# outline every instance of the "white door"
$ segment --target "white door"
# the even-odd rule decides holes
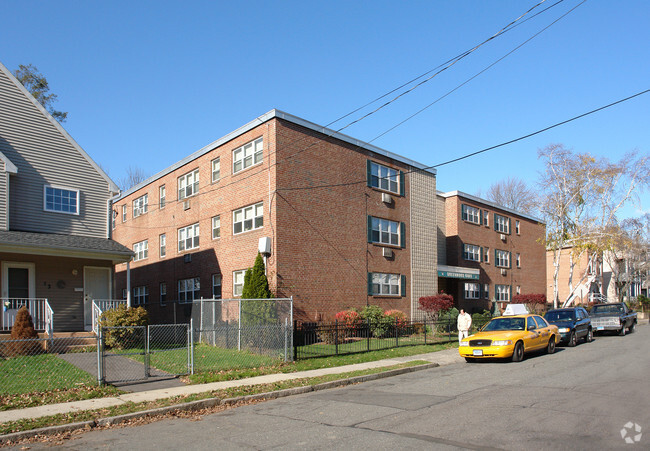
[[[111,299],[111,269],[103,267],[84,267],[84,326],[85,330],[92,330],[92,300],[106,300]]]

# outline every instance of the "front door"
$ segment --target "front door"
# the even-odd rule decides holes
[[[9,262],[2,262],[2,286],[1,297],[7,299],[7,304],[0,306],[2,311],[2,328],[8,330],[13,323],[18,308],[22,305],[26,304],[26,300],[35,297],[35,263]]]
[[[92,330],[92,300],[106,300],[111,299],[111,269],[103,267],[84,267],[84,326],[85,330]]]

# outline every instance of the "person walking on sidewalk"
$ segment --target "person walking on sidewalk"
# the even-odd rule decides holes
[[[458,316],[457,323],[458,335],[459,341],[459,345],[463,338],[467,338],[469,329],[471,328],[472,320],[471,316],[467,313],[466,313],[462,307]]]

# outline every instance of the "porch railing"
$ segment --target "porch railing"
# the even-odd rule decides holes
[[[107,300],[93,300],[92,305],[92,330],[96,335],[98,332],[98,326],[100,317],[103,312],[107,310],[116,309],[120,305],[126,305],[128,301],[124,300],[116,300],[111,299]]]
[[[15,322],[16,314],[21,307],[26,306],[31,315],[36,330],[46,332],[51,335],[54,328],[53,324],[54,316],[53,312],[46,298],[0,298],[2,310],[2,321],[0,330],[5,331],[10,331]]]

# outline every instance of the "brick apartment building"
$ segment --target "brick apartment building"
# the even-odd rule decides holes
[[[516,294],[546,294],[546,254],[542,239],[545,233],[545,227],[538,219],[459,191],[438,194],[439,215],[445,217],[438,220],[444,228],[440,233],[438,259],[438,284],[440,290],[452,295],[457,305],[471,312],[489,309],[491,301],[497,301],[502,309]]]
[[[185,158],[113,199],[113,238],[135,251],[134,261],[116,266],[116,289],[126,297],[129,283],[131,305],[146,305],[154,321],[170,319],[173,310],[194,299],[216,297],[231,298],[241,295],[245,270],[253,265],[261,240],[269,243],[270,251],[266,264],[271,290],[279,297],[294,296],[294,318],[310,321],[332,319],[335,312],[352,307],[361,308],[369,304],[402,311],[416,318],[418,297],[437,293],[438,236],[435,170],[426,169],[424,165],[275,109]]]

